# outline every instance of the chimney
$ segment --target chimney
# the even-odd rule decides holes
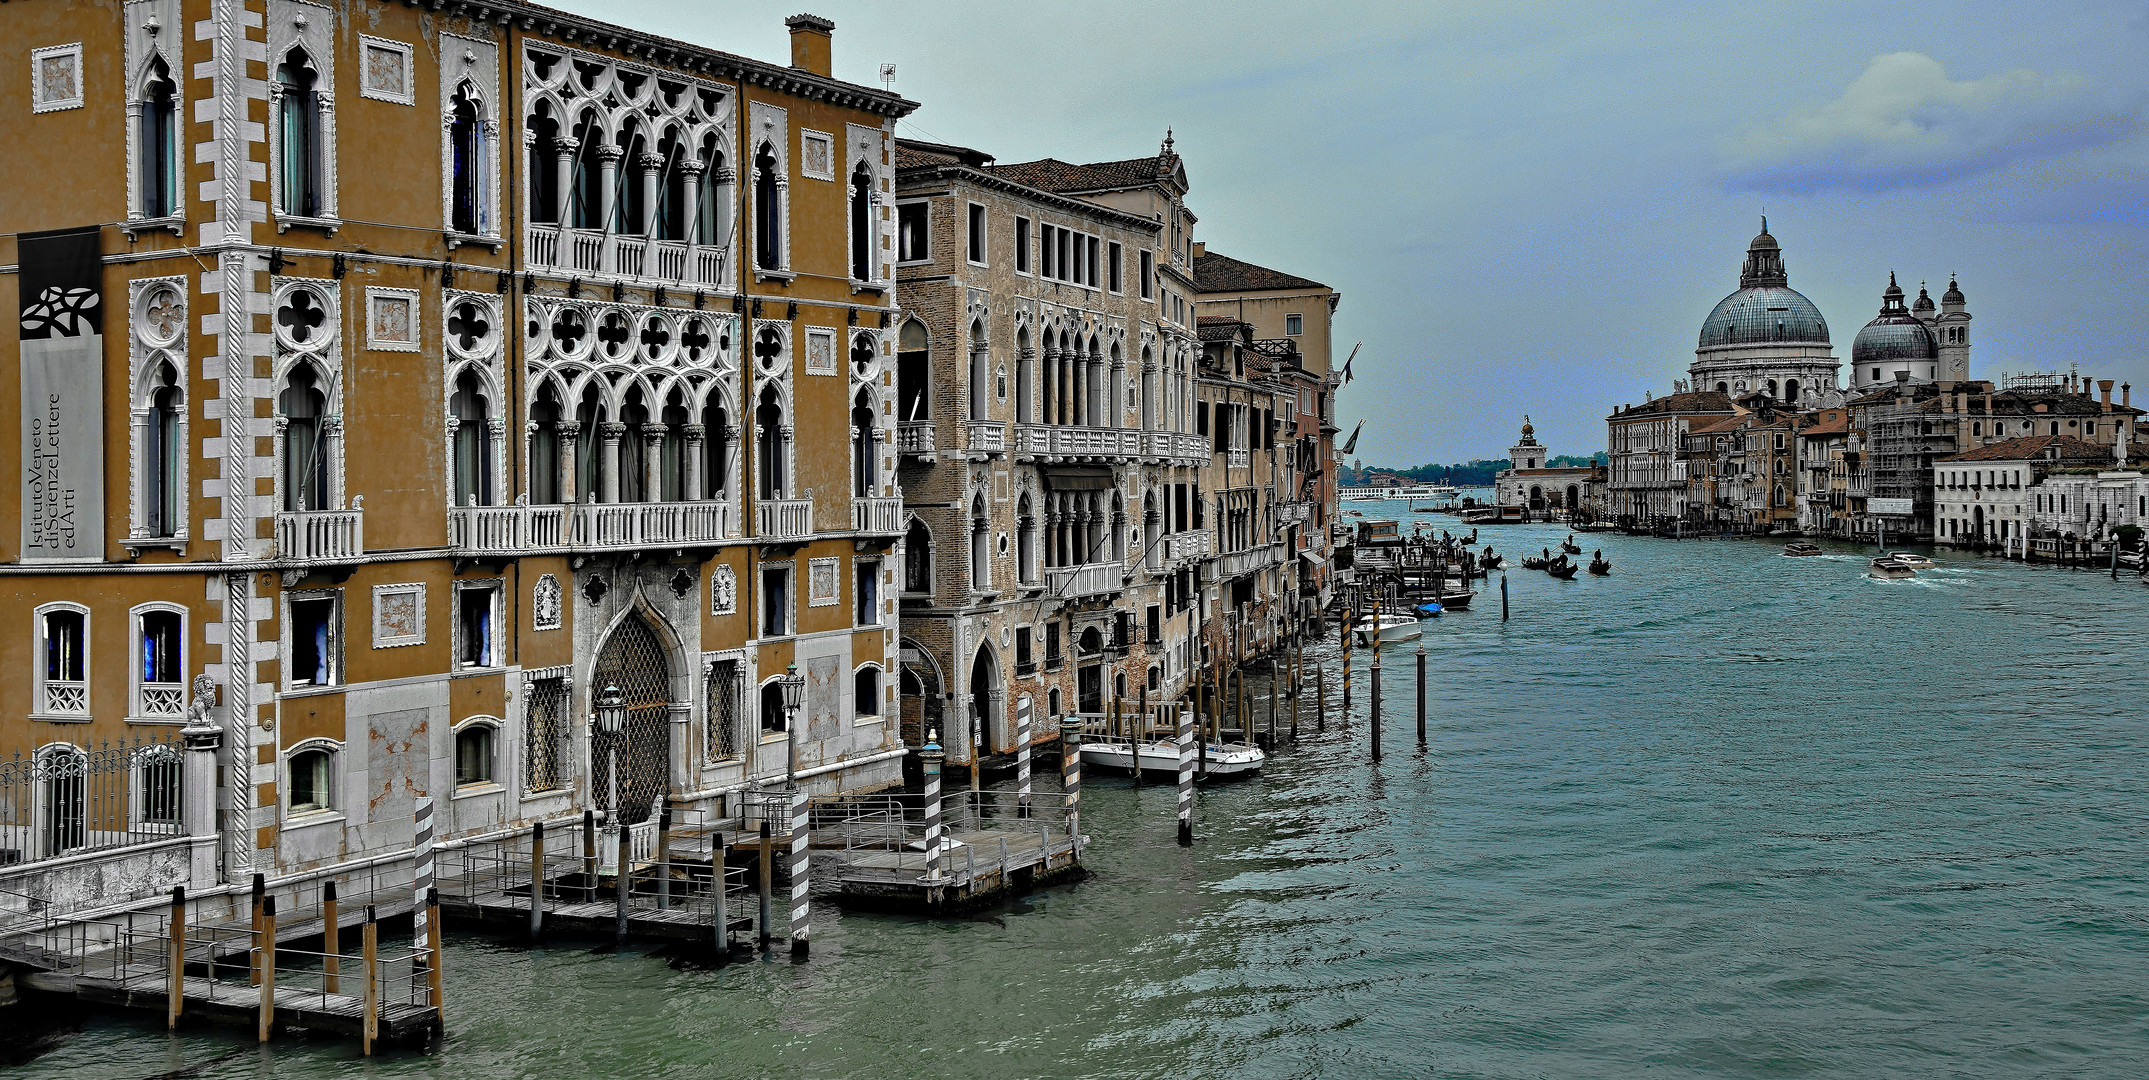
[[[2131,390],[2131,383],[2122,383],[2120,387],[2122,396],[2120,405],[2124,408],[2130,408]]]
[[[832,20],[809,14],[797,14],[784,21],[790,32],[792,55],[791,66],[815,75],[832,78],[832,32],[835,26]]]
[[[1206,243],[1203,241],[1196,241],[1194,245],[1194,254],[1197,259],[1206,255]]]
[[[2100,393],[2101,411],[2108,413],[2112,411],[2111,393],[2116,380],[2104,379],[2097,382]]]

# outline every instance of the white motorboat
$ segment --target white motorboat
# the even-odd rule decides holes
[[[1890,551],[1884,557],[1902,563],[1914,570],[1926,569],[1934,566],[1934,561],[1928,557],[1914,552],[1906,551]]]
[[[1232,775],[1258,771],[1265,762],[1265,753],[1257,747],[1248,744],[1210,742],[1207,754],[1207,773],[1212,776]],[[1130,739],[1122,736],[1085,736],[1082,746],[1082,759],[1085,766],[1131,772]],[[1139,750],[1140,765],[1144,773],[1176,776],[1179,769],[1179,747],[1176,742],[1151,740],[1141,744]],[[1200,751],[1198,745],[1195,749],[1195,760],[1199,769]]]
[[[1417,637],[1424,629],[1415,614],[1383,611],[1376,616],[1365,616],[1354,625],[1354,640],[1359,647],[1372,647],[1376,635],[1382,643],[1391,643]]]
[[[1869,571],[1869,576],[1878,579],[1902,579],[1915,577],[1916,573],[1915,569],[1906,563],[1889,556],[1883,556],[1872,560]]]

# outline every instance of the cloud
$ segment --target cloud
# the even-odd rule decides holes
[[[1952,80],[1939,62],[1920,52],[1898,52],[1875,57],[1837,100],[1788,116],[1733,143],[1728,186],[1737,190],[1807,193],[1826,190],[1877,192],[1933,186],[1995,170],[2017,161],[2047,158],[2124,139],[2139,127],[2138,108],[2117,108],[2072,75],[2044,75],[2022,68],[1972,80]]]

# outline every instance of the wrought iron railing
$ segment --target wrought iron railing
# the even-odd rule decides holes
[[[138,736],[130,740],[106,741],[91,748],[56,742],[26,757],[19,752],[10,760],[0,761],[0,865],[30,862],[171,839],[182,834],[185,797],[181,744],[173,737]]]

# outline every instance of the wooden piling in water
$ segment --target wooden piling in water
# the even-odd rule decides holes
[[[174,1030],[182,1013],[184,992],[185,947],[186,931],[186,904],[184,887],[175,886],[172,891],[168,936],[169,943],[167,1021],[168,1030]]]
[[[444,1028],[444,978],[441,939],[442,932],[439,905],[438,887],[428,887],[424,908],[428,917],[427,934],[427,975],[429,1003],[434,1012],[436,1025]]]
[[[1417,699],[1416,717],[1418,742],[1421,746],[1427,743],[1427,703],[1426,699],[1427,657],[1426,651],[1421,639],[1416,652],[1416,677]]]
[[[538,820],[532,827],[531,868],[531,884],[528,932],[532,940],[538,939],[542,931],[543,900],[545,885],[544,822]]]
[[[583,847],[585,880],[583,893],[585,902],[595,902],[598,880],[594,809],[585,809],[583,820]]]
[[[616,947],[622,948],[626,946],[628,935],[628,913],[631,884],[631,852],[630,831],[624,817],[615,813],[616,825],[615,905],[614,922]]]
[[[1381,756],[1381,723],[1382,697],[1380,652],[1377,636],[1372,651],[1369,689],[1370,699],[1371,736],[1370,740],[1371,760],[1378,763]]]
[[[264,1043],[270,1040],[274,1024],[275,955],[276,949],[275,904],[273,896],[264,896],[261,903],[260,934],[257,940],[258,959],[255,966],[259,975],[258,990],[258,1041]]]
[[[1317,662],[1316,667],[1317,700],[1316,717],[1316,732],[1325,732],[1326,695],[1325,688],[1325,667]]]
[[[670,856],[672,809],[667,805],[660,811],[658,831],[656,875],[656,907],[661,911],[669,909],[671,875]]]
[[[258,945],[262,926],[262,907],[265,895],[265,874],[257,873],[253,875],[251,887],[251,923],[250,928],[254,937],[256,948],[249,951],[249,985],[258,986],[261,980]]]
[[[378,1035],[379,1008],[378,931],[375,908],[368,904],[361,933],[362,971],[365,982],[362,997],[362,1015],[361,1019],[363,1054],[372,1057],[374,1044]]]
[[[773,891],[772,868],[772,835],[771,824],[767,816],[767,807],[764,803],[759,838],[760,928],[758,945],[765,951],[772,943]]]
[[[323,988],[326,993],[334,994],[340,992],[340,912],[335,882],[331,880],[324,884],[322,897],[323,917]]]

